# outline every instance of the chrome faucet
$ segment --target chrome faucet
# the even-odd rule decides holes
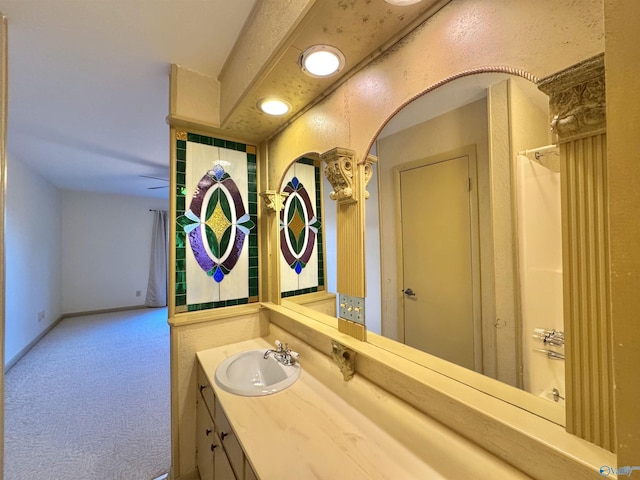
[[[295,364],[299,356],[298,352],[293,352],[288,348],[288,344],[283,345],[279,340],[275,340],[276,350],[270,349],[266,350],[263,358],[266,359],[268,358],[270,354],[273,354],[274,358],[282,364],[290,366]]]

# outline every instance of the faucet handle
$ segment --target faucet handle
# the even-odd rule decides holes
[[[278,340],[275,340],[275,344],[278,352],[281,352],[283,349],[282,343]]]
[[[299,358],[299,353],[294,351],[290,351],[289,354],[292,359],[297,363]]]

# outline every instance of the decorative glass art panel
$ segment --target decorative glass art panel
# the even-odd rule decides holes
[[[255,147],[243,144],[185,132],[178,132],[176,156],[176,272],[175,309],[176,313],[201,310],[250,303],[258,300],[257,180]]]
[[[280,213],[281,285],[282,298],[324,290],[324,253],[321,223],[321,170],[320,161],[303,158],[292,165],[285,176],[280,190],[288,194],[284,200],[284,206]]]

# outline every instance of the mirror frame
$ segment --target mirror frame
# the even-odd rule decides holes
[[[528,392],[477,372],[459,366],[429,354],[410,347],[402,343],[367,330],[365,339],[370,344],[399,355],[419,365],[450,378],[456,379],[464,384],[487,394],[501,399],[510,404],[544,418],[551,422],[564,427],[565,423],[564,409],[560,409],[546,399],[537,397]],[[388,116],[378,128],[374,137],[368,145],[370,151],[380,133],[398,112],[414,101],[428,94],[435,92],[439,88],[462,78],[480,74],[502,74],[521,78],[535,84],[540,80],[524,70],[500,66],[490,66],[467,70],[446,78],[426,88],[401,104]],[[283,299],[282,306],[306,315],[331,326],[337,325],[324,316],[317,315],[318,311],[311,307],[306,307],[307,302],[311,303],[314,299],[303,296]],[[288,164],[286,171],[299,157]],[[331,206],[323,205],[325,210]],[[365,165],[361,159],[360,165]],[[326,314],[326,310],[319,311]],[[335,321],[340,321],[338,316]]]
[[[600,5],[588,4],[578,17],[567,0],[554,3],[552,13],[542,9],[532,9],[523,1],[505,2],[498,11],[487,5],[475,2],[452,2],[408,35],[375,61],[361,66],[347,79],[329,91],[281,130],[267,140],[265,148],[268,153],[270,178],[280,177],[284,160],[296,157],[303,151],[325,151],[337,145],[356,149],[362,166],[378,133],[396,112],[417,97],[461,76],[487,72],[501,72],[524,77],[534,82],[540,77],[547,77],[604,50],[603,20]],[[593,400],[568,396],[567,408],[575,401],[588,403],[589,411],[595,418],[611,416],[607,409],[614,392],[601,390]],[[596,423],[586,418],[578,418],[568,431],[606,448],[612,447],[589,437],[587,422]],[[552,35],[554,22],[548,22],[551,17],[563,19],[562,39],[581,39],[580,42],[566,42],[558,49],[558,35]],[[426,50],[424,45],[446,45],[455,49]],[[508,20],[500,30],[485,27],[492,22],[502,22]],[[607,357],[605,367],[612,369],[611,360]],[[393,351],[402,356],[401,348]],[[384,89],[386,95],[380,95],[380,89]],[[509,65],[518,65],[522,68],[513,68]],[[584,426],[587,433],[579,431]],[[601,397],[605,403],[597,403]]]

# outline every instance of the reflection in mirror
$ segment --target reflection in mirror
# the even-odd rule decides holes
[[[279,222],[280,244],[280,270],[281,296],[292,300],[296,297],[316,292],[335,291],[335,209],[332,201],[328,208],[324,208],[323,192],[330,192],[331,188],[326,187],[326,180],[322,172],[321,159],[302,157],[292,163],[283,178],[280,190],[285,196]],[[335,314],[335,302],[330,300],[323,303],[328,306],[317,308],[321,311],[329,309],[328,313]]]
[[[370,153],[378,157],[376,177],[369,187],[371,197],[367,204],[367,284],[366,329],[544,398],[558,423],[564,422],[564,351],[562,333],[562,284],[559,159],[549,128],[548,98],[529,81],[519,77],[489,73],[459,78],[413,101],[390,120],[376,140]]]

